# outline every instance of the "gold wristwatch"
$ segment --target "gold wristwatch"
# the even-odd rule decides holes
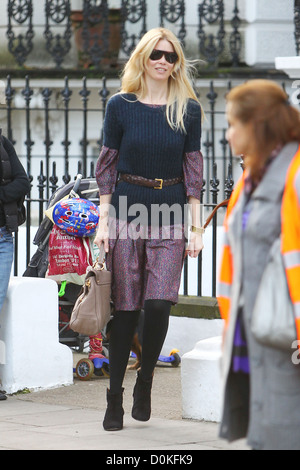
[[[191,226],[191,229],[190,229],[192,233],[204,234],[205,233],[205,229],[203,227],[199,227]]]

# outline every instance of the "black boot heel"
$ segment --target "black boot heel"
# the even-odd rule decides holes
[[[153,377],[149,380],[145,380],[141,377],[138,371],[136,386],[135,384],[133,395],[134,401],[132,411],[132,417],[136,420],[145,422],[149,420],[151,415],[151,391],[152,387]]]
[[[104,430],[109,431],[118,431],[123,429],[123,419],[124,413],[123,406],[123,395],[124,389],[119,393],[111,393],[109,389],[107,389],[107,404],[108,404],[106,412],[103,423]]]

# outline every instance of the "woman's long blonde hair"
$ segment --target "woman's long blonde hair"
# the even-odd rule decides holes
[[[131,93],[136,95],[138,100],[143,99],[146,95],[147,91],[145,77],[146,65],[155,46],[161,40],[168,40],[172,45],[179,58],[175,65],[173,72],[169,80],[169,90],[166,114],[168,122],[172,129],[176,131],[181,130],[185,133],[184,117],[186,113],[189,98],[198,101],[198,99],[191,83],[191,72],[194,67],[191,64],[185,57],[182,47],[178,39],[170,30],[163,28],[155,28],[145,34],[133,52],[123,71],[121,93]]]

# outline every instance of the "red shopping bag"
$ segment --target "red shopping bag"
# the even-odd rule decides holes
[[[54,225],[50,235],[49,242],[48,267],[46,277],[55,280],[59,285],[64,281],[76,284],[83,285],[84,283],[86,272],[88,267],[93,265],[92,253],[90,247],[90,240],[85,238],[76,237],[68,234],[60,229],[57,225]]]

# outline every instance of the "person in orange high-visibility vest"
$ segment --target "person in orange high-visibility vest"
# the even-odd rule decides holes
[[[289,102],[286,92],[274,82],[266,80],[252,80],[231,90],[227,97],[227,115],[229,126],[227,137],[233,151],[238,156],[243,154],[245,170],[235,189],[229,203],[224,225],[224,242],[219,279],[218,297],[221,314],[225,322],[224,342],[222,363],[224,383],[223,415],[219,435],[230,441],[247,437],[249,446],[255,449],[300,449],[298,433],[300,426],[300,409],[297,402],[300,392],[300,362],[297,355],[297,341],[292,345],[290,351],[267,347],[257,342],[251,330],[251,320],[257,294],[273,241],[281,237],[281,248],[290,296],[294,308],[295,322],[295,340],[300,340],[300,114]]]

